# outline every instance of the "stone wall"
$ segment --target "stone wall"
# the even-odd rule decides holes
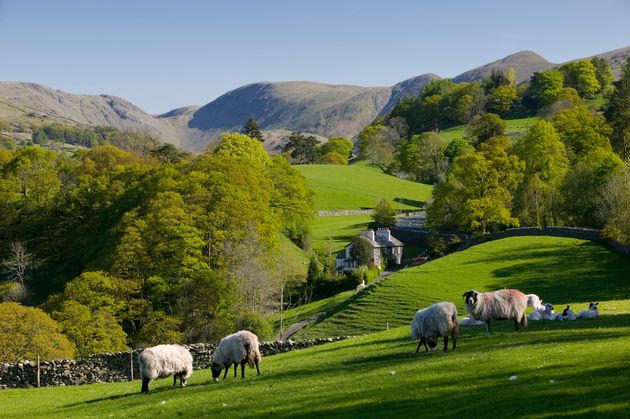
[[[106,353],[92,355],[88,358],[79,360],[57,360],[40,362],[40,386],[60,386],[127,381],[131,380],[131,369],[133,365],[133,378],[139,378],[137,359],[140,349],[128,352]],[[37,363],[32,361],[22,361],[11,363],[0,363],[0,388],[9,388],[32,387],[37,385]],[[288,351],[310,347],[351,338],[351,336],[341,336],[339,337],[296,341],[288,340],[284,341],[264,342],[260,343],[260,349],[263,356],[268,356]],[[187,345],[193,357],[193,369],[210,368],[215,345],[199,343]]]
[[[504,231],[490,233],[482,236],[475,237],[469,236],[463,240],[462,244],[458,250],[462,250],[474,245],[509,237],[522,236],[551,236],[571,238],[596,241],[600,241],[600,231],[593,229],[562,227],[545,227],[543,228],[531,227],[518,228],[508,229]]]

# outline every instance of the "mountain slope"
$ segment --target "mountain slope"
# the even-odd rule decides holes
[[[128,101],[117,97],[105,95],[84,95],[72,94],[34,83],[14,82],[0,82],[0,118],[11,118],[28,117],[53,122],[65,122],[88,125],[106,125],[121,129],[145,129],[167,142],[179,144],[177,133],[172,123],[153,117]]]
[[[379,113],[379,115],[384,115],[393,109],[400,100],[408,96],[418,96],[422,90],[424,86],[433,80],[441,78],[439,76],[432,73],[425,74],[402,81],[393,86],[390,99]]]

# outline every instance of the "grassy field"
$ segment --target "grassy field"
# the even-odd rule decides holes
[[[505,120],[506,124],[506,134],[513,137],[517,137],[523,134],[528,129],[538,121],[540,117],[535,116],[531,117],[516,119],[511,119]],[[463,138],[466,134],[466,124],[446,129],[440,132],[448,139],[459,138]]]
[[[385,198],[391,201],[397,208],[406,209],[414,209],[423,205],[429,197],[431,192],[431,186],[401,179],[384,173],[376,167],[370,165],[366,162],[360,162],[348,166],[334,165],[299,165],[293,166],[306,177],[309,185],[315,193],[316,209],[321,210],[367,209],[373,208],[380,199]]]
[[[373,221],[370,215],[352,215],[350,216],[324,216],[316,217],[311,225],[313,241],[313,248],[327,250],[331,247],[333,253],[339,252],[350,242],[351,238],[362,230],[366,229],[369,223]]]
[[[630,320],[630,259],[611,252],[598,244],[579,240],[544,237],[506,239],[487,243],[399,273],[343,306],[347,328],[339,323],[341,310],[318,326],[322,331],[357,334],[380,328],[385,319],[393,319],[400,327],[341,342],[264,358],[261,364],[261,377],[248,370],[246,380],[228,378],[225,382],[211,383],[208,370],[195,372],[187,389],[172,388],[170,378],[153,382],[148,396],[139,394],[140,382],[34,389],[7,390],[1,391],[0,418],[110,417],[249,417],[276,416],[297,418],[319,416],[360,417],[471,417],[627,417],[630,413],[630,365],[628,361]],[[484,328],[462,328],[456,352],[413,355],[417,344],[409,338],[409,321],[415,309],[441,299],[450,299],[460,304],[462,291],[472,287],[479,289],[514,287],[537,293],[546,300],[559,304],[570,302],[579,310],[590,300],[601,300],[599,319],[570,322],[533,322],[520,333],[512,333],[510,322],[496,322],[493,336],[486,336]],[[351,292],[296,309],[288,314],[298,317],[330,308]]]
[[[390,327],[408,324],[416,310],[438,301],[447,300],[456,302],[462,315],[464,314],[461,296],[464,291],[474,288],[480,291],[511,287],[539,295],[544,300],[560,307],[564,304],[572,304],[575,311],[586,309],[588,301],[602,301],[600,306],[605,310],[613,299],[630,299],[630,259],[614,252],[594,242],[551,237],[516,237],[486,243],[447,256],[423,265],[401,271],[335,307],[319,322],[299,332],[299,337],[314,337],[376,332],[386,328],[388,322]]]
[[[296,418],[319,417],[533,417],[539,418],[572,416],[587,417],[626,417],[630,411],[630,367],[627,356],[630,346],[627,335],[630,324],[630,303],[618,304],[615,313],[605,313],[598,320],[588,321],[538,323],[517,334],[502,324],[490,338],[479,328],[462,329],[456,352],[413,355],[417,343],[410,340],[408,326],[350,340],[263,358],[260,377],[248,370],[245,380],[230,378],[223,382],[211,383],[208,370],[194,372],[186,389],[172,388],[170,378],[152,382],[149,395],[140,395],[140,382],[18,390],[5,390],[1,392],[0,416],[4,418],[189,417],[209,416],[222,418],[275,416]]]

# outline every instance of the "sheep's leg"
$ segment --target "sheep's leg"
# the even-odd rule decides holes
[[[241,363],[241,378],[244,379],[245,377],[245,370],[246,360],[243,360]]]
[[[447,352],[448,342],[448,336],[444,336],[444,341],[443,352]]]
[[[175,387],[177,382],[177,378],[178,374],[174,374],[173,378],[174,376],[173,386]],[[180,382],[181,384],[181,380],[180,378]]]
[[[234,378],[238,377],[237,376],[237,368],[238,364],[236,362],[233,364],[234,368]]]
[[[225,380],[230,367],[229,365],[225,367],[224,376],[223,375],[223,380]]]
[[[519,332],[519,319],[518,321],[515,317],[514,319],[514,332]]]
[[[255,360],[255,364],[257,372],[257,375],[261,375],[260,374],[258,363],[258,360]]]
[[[489,319],[486,321],[487,329],[487,333],[489,337],[492,333],[491,330],[491,319]]]
[[[452,335],[453,344],[452,347],[453,352],[456,348],[457,337],[456,339],[456,337]]]
[[[143,377],[142,380],[141,393],[148,393],[149,389],[148,385],[150,380],[150,379]]]
[[[429,353],[429,349],[427,345],[427,339],[423,337],[422,340],[425,348],[425,352],[428,353]]]
[[[420,349],[420,347],[422,343],[423,339],[421,339],[423,338],[419,339],[418,344],[418,346],[415,353],[417,355]]]

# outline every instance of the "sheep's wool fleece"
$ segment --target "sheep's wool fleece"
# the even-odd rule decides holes
[[[153,347],[148,348],[141,352],[138,358],[140,373],[141,377],[152,379],[167,377],[176,374],[183,373],[184,380],[188,379],[192,373],[193,369],[192,365],[193,361],[192,355],[184,346],[178,345],[158,345]]]
[[[219,364],[225,367],[229,366],[235,363],[241,363],[244,359],[252,368],[255,361],[260,361],[261,357],[259,346],[258,337],[251,332],[244,330],[222,338],[213,355],[213,363]]]
[[[466,310],[477,319],[484,321],[491,319],[513,319],[520,320],[526,311],[528,300],[527,296],[518,290],[510,289],[497,290],[499,291],[479,293],[477,303],[473,306],[466,304]]]
[[[457,315],[457,310],[455,304],[451,302],[441,302],[417,311],[412,321],[411,334],[413,339],[419,339],[422,337],[428,338],[449,335],[454,327],[458,326]]]

